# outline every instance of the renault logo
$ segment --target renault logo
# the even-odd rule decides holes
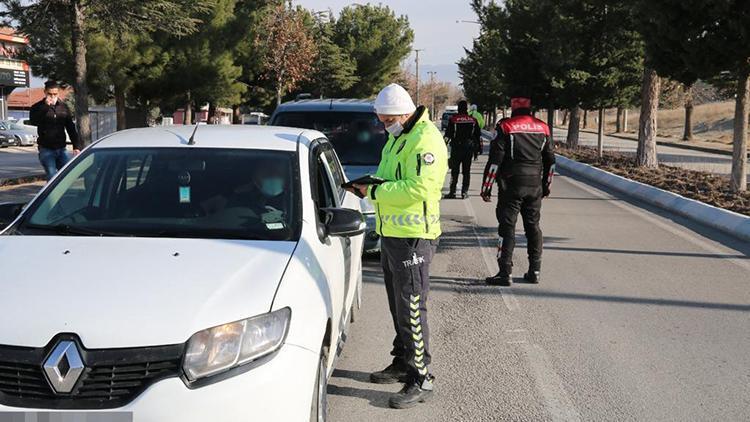
[[[85,369],[80,353],[77,348],[75,343],[71,341],[61,341],[54,349],[44,365],[44,371],[49,381],[56,393],[66,394],[71,392]]]

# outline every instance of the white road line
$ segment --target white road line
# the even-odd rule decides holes
[[[660,220],[647,211],[641,209],[637,206],[619,201],[611,201],[614,205],[635,215],[701,248],[718,255],[727,254],[727,250],[723,250],[711,244],[695,234],[687,227],[681,230]],[[599,198],[607,199],[613,196],[570,177],[565,179],[575,186]],[[725,260],[734,264],[746,270],[750,271],[750,261],[733,258],[730,258]]]
[[[491,274],[495,272],[493,269],[496,265],[494,258],[487,257],[487,249],[493,250],[493,248],[487,246],[485,240],[479,234],[476,228],[478,223],[478,219],[472,205],[468,199],[463,201],[468,215],[474,220],[471,224],[472,230],[479,245],[483,260],[488,271]],[[511,289],[500,289],[501,297],[506,306],[507,309],[511,311],[518,311],[520,308],[519,302],[513,293]]]
[[[561,380],[555,371],[553,365],[542,347],[530,341],[527,329],[516,328],[504,331],[510,338],[505,344],[516,345],[522,348],[535,382],[536,387],[543,399],[545,408],[554,422],[570,421],[580,421],[581,417],[567,393]],[[469,200],[464,200],[464,205],[469,216],[473,219],[472,228],[475,237],[480,247],[484,262],[488,270],[492,273],[495,265],[494,258],[488,257],[487,249],[492,250],[496,249],[486,245],[486,240],[480,236],[476,228],[478,223],[476,214]],[[511,311],[516,311],[520,310],[520,305],[511,289],[501,289],[501,296],[507,308]]]
[[[560,378],[554,370],[551,362],[546,352],[539,345],[527,343],[520,343],[524,351],[533,372],[537,389],[541,392],[545,402],[545,408],[549,413],[553,421],[580,421],[581,417],[568,395]]]

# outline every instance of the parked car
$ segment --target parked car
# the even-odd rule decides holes
[[[384,125],[379,121],[375,112],[373,101],[353,99],[314,99],[289,102],[279,105],[271,118],[270,124],[276,126],[296,127],[317,130],[325,134],[333,145],[349,179],[353,180],[368,174],[374,174],[377,170],[383,148],[388,138]],[[369,199],[362,199],[361,204],[367,223],[367,233],[365,239],[365,252],[376,252],[380,251],[380,237],[376,230],[375,210]]]
[[[319,131],[248,126],[199,126],[193,139],[191,127],[174,126],[126,130],[103,138],[70,162],[22,211],[19,204],[0,205],[0,217],[10,214],[14,221],[0,234],[0,307],[4,316],[0,329],[0,411],[72,409],[130,412],[141,422],[189,421],[324,421],[327,383],[349,324],[361,303],[364,220],[357,197],[339,188],[344,176],[332,146]]]
[[[448,125],[452,116],[458,113],[456,109],[456,111],[452,110],[448,110],[443,113],[441,120],[441,130],[443,131],[447,130]]]
[[[12,121],[0,121],[0,133],[15,140],[16,145],[23,146],[32,146],[36,145],[37,139],[36,128],[31,126],[25,126]]]
[[[16,139],[5,134],[1,133],[0,134],[0,148],[7,148],[7,147],[16,145]]]

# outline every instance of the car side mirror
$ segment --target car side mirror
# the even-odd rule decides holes
[[[341,208],[326,208],[321,210],[321,219],[326,229],[327,235],[337,237],[353,237],[362,234],[366,231],[366,223],[363,215],[359,211]]]
[[[0,203],[0,230],[4,229],[18,217],[26,204],[22,203]]]

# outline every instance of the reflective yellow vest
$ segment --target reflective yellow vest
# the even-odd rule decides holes
[[[473,112],[468,113],[477,120],[481,129],[484,129],[485,124],[485,120],[483,116],[480,112],[476,111],[471,111]]]
[[[420,107],[416,113],[422,113],[414,126],[407,132],[402,133],[398,138],[390,137],[383,150],[381,160],[376,175],[388,181],[383,184],[369,188],[368,196],[372,201],[377,211],[377,232],[383,237],[435,239],[441,235],[440,214],[440,201],[442,197],[442,189],[448,169],[448,153],[442,134],[429,119],[427,109]]]

